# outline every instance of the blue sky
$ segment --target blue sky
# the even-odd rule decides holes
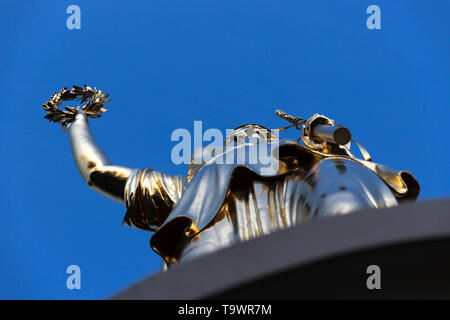
[[[103,299],[146,275],[159,271],[160,259],[148,246],[151,233],[121,226],[125,207],[98,195],[84,184],[72,160],[68,139],[58,126],[45,120],[41,106],[53,92],[65,86],[88,84],[110,93],[112,100],[108,105],[109,110],[102,118],[91,121],[91,128],[98,142],[115,164],[132,167],[151,168],[172,174],[186,174],[186,166],[172,164],[170,154],[175,142],[170,141],[171,132],[177,128],[193,130],[193,120],[203,120],[203,128],[233,128],[244,123],[260,123],[272,129],[286,125],[272,114],[277,107],[299,116],[308,117],[315,113],[325,114],[348,127],[355,138],[369,150],[375,161],[392,167],[412,171],[423,187],[419,201],[450,196],[448,121],[450,117],[449,1],[331,1],[200,0],[186,1],[27,1],[3,0],[0,13],[0,105],[2,109],[1,140],[3,151],[1,159],[0,270],[0,299]],[[66,267],[72,264],[80,265],[82,275],[82,290],[66,289]],[[81,7],[81,30],[68,30],[66,9],[71,3]],[[381,30],[368,30],[366,9],[371,3],[381,7]],[[289,130],[282,137],[295,137],[296,132]]]

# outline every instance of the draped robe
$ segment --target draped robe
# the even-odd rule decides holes
[[[356,210],[369,207],[380,208],[396,205],[400,201],[417,199],[420,187],[413,175],[406,171],[399,171],[368,161],[357,159],[351,156],[322,153],[305,147],[294,141],[282,140],[276,143],[268,143],[271,159],[270,163],[228,163],[216,160],[242,147],[250,153],[256,145],[242,145],[229,148],[206,163],[189,179],[179,176],[173,176],[149,169],[134,169],[126,182],[124,197],[127,210],[123,224],[154,232],[150,242],[151,248],[162,257],[167,265],[184,261],[240,242],[249,240],[294,225],[308,222],[316,218],[349,213]]]

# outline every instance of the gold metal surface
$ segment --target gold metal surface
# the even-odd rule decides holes
[[[151,169],[132,169],[113,165],[97,144],[91,134],[86,116],[80,111],[67,129],[75,162],[82,177],[91,188],[110,198],[125,204],[127,210],[123,224],[154,232],[150,245],[164,260],[167,265],[185,261],[230,245],[265,235],[280,229],[307,222],[317,218],[345,214],[364,208],[382,208],[392,206],[405,199],[415,199],[419,192],[419,184],[410,173],[391,169],[366,160],[356,159],[345,147],[306,138],[306,147],[295,141],[268,139],[268,135],[255,134],[262,140],[258,143],[265,143],[277,149],[279,155],[270,167],[259,164],[221,164],[211,163],[189,167],[189,178],[167,175]],[[245,126],[240,132],[249,133]],[[246,148],[255,147],[250,144]]]

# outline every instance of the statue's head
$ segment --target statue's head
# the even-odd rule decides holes
[[[217,155],[223,153],[226,149],[245,142],[262,143],[267,143],[279,140],[278,136],[274,134],[271,130],[261,125],[255,124],[244,124],[231,131],[227,136],[223,144],[223,148],[216,148],[212,147],[208,148],[202,148],[198,150],[194,150],[191,161],[188,168],[188,181],[190,181],[193,177],[205,164],[203,161],[205,153],[209,155]]]
[[[271,130],[261,125],[255,124],[245,124],[236,128],[230,133],[229,133],[224,142],[224,146],[235,143],[241,143],[247,139],[256,138],[258,143],[265,143],[274,141],[280,139],[274,134],[273,134]]]

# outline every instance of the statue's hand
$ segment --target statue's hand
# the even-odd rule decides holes
[[[71,125],[78,126],[83,125],[86,123],[88,123],[87,117],[83,110],[79,107],[77,109],[78,112],[76,114],[73,122],[69,123],[65,126],[62,126],[62,131],[65,133],[69,133],[70,129],[73,126]]]

